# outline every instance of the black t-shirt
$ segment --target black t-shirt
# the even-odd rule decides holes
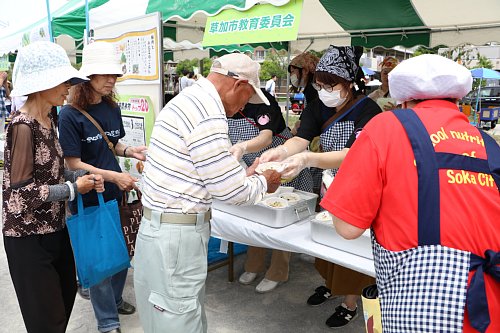
[[[306,103],[310,103],[311,102],[318,98],[318,91],[313,87],[311,82],[307,84],[303,91],[306,101]]]
[[[269,106],[265,104],[255,104],[247,103],[245,107],[242,111],[243,114],[257,125],[260,131],[267,129],[272,131],[274,135],[281,133],[286,127],[285,121],[281,112],[281,108],[273,96],[268,93],[265,89],[261,89],[269,100],[270,104]],[[232,118],[234,119],[238,119],[245,118],[240,113],[236,113]]]
[[[121,170],[117,160],[98,130],[82,113],[67,104],[61,110],[59,116],[59,140],[65,157],[80,157],[83,162],[98,168],[112,171],[121,172]],[[102,128],[111,142],[115,145],[119,140],[125,136],[125,132],[122,121],[120,107],[112,107],[104,102],[98,104],[90,105],[86,110],[97,122]],[[121,192],[116,184],[105,181],[104,201],[121,198]],[[98,205],[97,196],[95,190],[83,195],[84,206],[93,206]],[[71,212],[76,211],[76,200],[70,203]]]
[[[321,135],[323,125],[336,113],[336,109],[325,106],[318,97],[307,105],[302,114],[301,123],[297,133],[297,136],[310,141],[315,137]],[[350,149],[356,138],[356,133],[365,126],[367,122],[377,114],[382,112],[376,102],[369,98],[363,98],[348,115],[339,121],[354,121],[354,130],[349,139],[345,147]]]
[[[310,103],[311,103],[318,98],[318,92],[312,85],[312,81],[306,85],[306,86],[303,91],[305,99],[306,105],[306,106]],[[300,120],[302,120],[302,112],[299,117]]]

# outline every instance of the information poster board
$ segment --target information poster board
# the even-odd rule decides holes
[[[122,112],[122,119],[126,135],[120,141],[128,146],[135,146],[148,145],[154,124],[155,116],[151,100],[148,96],[130,95],[121,95],[118,103]],[[144,166],[143,162],[137,160],[132,158],[124,158],[120,157],[119,162],[122,169],[136,177],[140,177]]]
[[[92,40],[97,41],[105,41],[113,44],[121,63],[123,74],[117,81],[116,88],[122,113],[122,117],[126,135],[120,141],[129,146],[148,145],[156,116],[163,107],[163,86],[162,41],[162,23],[160,13],[157,12],[105,26],[94,28]],[[119,162],[123,171],[128,172],[139,178],[143,168],[143,163],[134,159],[119,157]]]
[[[114,43],[122,66],[123,76],[118,79],[118,82],[122,82],[125,84],[132,84],[149,83],[152,81],[158,81],[160,77],[160,71],[161,65],[159,61],[159,52],[158,54],[159,38],[157,28],[153,28],[148,30],[126,33],[116,38],[105,40]],[[132,83],[129,79],[135,79],[139,81]]]

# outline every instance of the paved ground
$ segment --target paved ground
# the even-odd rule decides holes
[[[262,295],[255,293],[254,286],[242,286],[235,282],[231,283],[227,281],[227,271],[225,267],[213,271],[208,274],[207,285],[207,298],[206,305],[210,333],[274,333],[305,332],[310,333],[331,331],[323,324],[339,303],[341,298],[334,299],[319,307],[310,307],[305,304],[306,299],[322,281],[312,264],[301,260],[297,254],[292,254],[290,280],[271,293]],[[24,326],[8,270],[2,238],[0,240],[0,333],[12,333],[25,332]],[[71,319],[69,324],[68,331],[74,333],[97,332],[96,324],[90,302],[77,296]],[[137,333],[142,332],[137,314],[129,316],[121,316],[122,330],[125,333]],[[364,326],[361,314],[350,326],[338,331],[349,333],[357,333],[364,332]],[[131,270],[124,294],[125,299],[135,305],[131,274]],[[235,268],[237,274],[241,273],[243,265],[244,255],[237,257]],[[488,131],[500,141],[500,125],[493,131]],[[4,176],[0,171],[0,177]]]
[[[316,271],[312,263],[301,260],[299,254],[292,254],[290,269],[290,279],[271,293],[265,294],[257,294],[254,289],[259,280],[251,286],[243,286],[236,282],[227,282],[227,267],[223,267],[213,271],[209,272],[207,280],[206,299],[206,308],[210,333],[278,333],[303,332],[311,333],[331,331],[324,323],[340,302],[341,298],[336,298],[327,302],[319,307],[311,307],[306,305],[306,298],[322,283],[322,279]],[[3,237],[0,237],[0,333],[17,333],[26,332],[8,269],[5,252],[3,248]],[[81,298],[77,295],[67,332],[78,333],[97,332],[96,323],[90,302]],[[129,316],[121,316],[122,333],[143,333],[137,313]],[[364,323],[361,314],[356,320],[340,332],[353,333],[364,332]],[[130,270],[123,298],[135,305],[132,277],[133,270]],[[236,258],[235,269],[237,278],[242,271],[245,255],[241,255]],[[0,179],[4,173],[0,171]]]
[[[207,281],[207,296],[206,305],[209,328],[208,332],[215,333],[279,333],[300,332],[315,333],[332,331],[323,324],[339,303],[341,298],[332,299],[319,307],[311,307],[306,305],[305,301],[315,288],[321,284],[321,278],[314,269],[313,265],[300,259],[298,254],[292,255],[290,280],[277,288],[274,292],[267,294],[257,294],[254,290],[254,286],[243,286],[236,282],[231,283],[227,281],[227,271],[225,267],[209,273]],[[0,332],[10,333],[25,332],[24,326],[8,271],[2,241],[0,253],[0,314]],[[77,333],[96,332],[96,324],[90,302],[81,298],[77,295],[75,304],[67,332]],[[138,314],[128,316],[121,316],[122,332],[127,333],[136,333],[143,332],[140,325]],[[356,320],[340,332],[355,333],[364,332],[364,324],[361,314]],[[135,304],[132,282],[132,277],[130,271],[124,295],[125,299]],[[236,261],[236,272],[241,272],[245,255],[239,255]]]

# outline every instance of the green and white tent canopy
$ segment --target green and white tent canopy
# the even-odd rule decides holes
[[[410,47],[421,45],[432,47],[440,45],[455,46],[466,44],[483,45],[489,42],[500,42],[500,0],[482,0],[474,2],[467,0],[440,0],[436,1],[422,0],[304,0],[298,39],[291,43],[292,52],[299,52],[310,45],[310,49],[323,50],[330,44],[345,45],[358,45],[366,47],[382,46],[387,48],[397,46]],[[255,5],[268,3],[279,7],[293,0],[207,0],[89,0],[90,28],[105,25],[158,11],[162,13],[163,21],[174,23],[176,27],[175,40],[179,42],[187,41],[196,44],[201,42],[207,16],[212,16],[228,8],[247,10]],[[52,24],[54,35],[66,34],[81,40],[85,24],[84,0],[69,0],[64,6],[54,11]],[[17,49],[22,44],[22,37],[34,30],[43,28],[44,22],[39,21],[9,36],[0,36],[0,54]]]
[[[408,47],[422,45],[431,47],[440,45],[455,46],[467,43],[478,45],[500,41],[500,0],[484,0],[474,3],[469,0],[440,0],[431,2],[427,0],[381,0],[377,1],[355,0],[305,0],[304,2],[298,40],[292,43],[292,47],[299,50],[313,41],[312,49],[326,49],[329,44],[348,45],[360,45],[366,47],[382,46],[387,47],[399,46]],[[258,3],[268,3],[279,6],[295,0],[269,0],[265,1],[249,0],[212,0],[208,1],[190,0],[174,0],[167,3],[163,0],[110,0],[107,4],[93,10],[89,20],[96,25],[105,24],[109,19],[105,7],[115,2],[124,6],[131,1],[136,7],[142,2],[141,9],[145,8],[144,13],[160,11],[164,21],[176,21],[185,26],[193,26],[198,28],[198,34],[178,29],[177,40],[201,41],[202,37],[201,31],[205,27],[206,17],[214,15],[225,9],[232,8],[239,10],[246,10]]]

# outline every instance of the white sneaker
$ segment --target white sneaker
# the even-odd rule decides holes
[[[244,272],[239,278],[239,283],[246,285],[250,284],[256,279],[257,275],[257,273],[248,272]]]
[[[273,290],[278,286],[280,282],[278,281],[274,281],[264,278],[256,287],[256,292],[261,293],[265,293],[269,292]]]

